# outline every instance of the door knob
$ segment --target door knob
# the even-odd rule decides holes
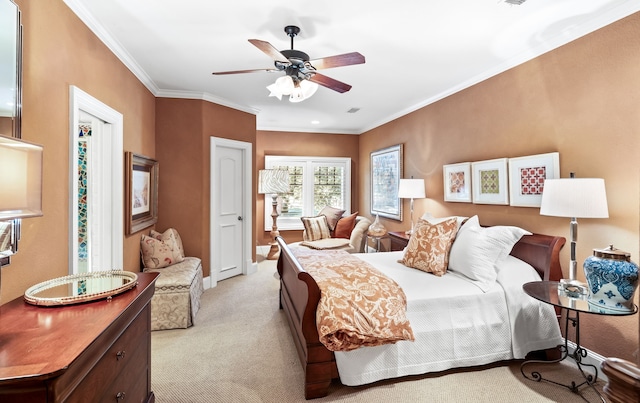
[[[237,217],[238,221],[242,221],[243,219],[243,217],[241,216],[239,216]]]

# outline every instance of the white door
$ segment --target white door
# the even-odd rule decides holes
[[[212,244],[211,248],[212,276],[212,283],[238,275],[247,273],[247,256],[250,249],[251,209],[247,199],[251,200],[251,196],[247,189],[247,183],[251,184],[251,173],[247,166],[247,159],[250,167],[251,152],[247,152],[247,143],[212,138],[211,167],[211,232]]]
[[[78,88],[70,86],[71,111],[70,154],[70,263],[69,272],[73,274],[105,270],[123,270],[123,145],[122,115]]]

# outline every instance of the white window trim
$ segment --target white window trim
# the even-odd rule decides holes
[[[291,156],[265,156],[265,168],[269,169],[275,166],[304,165],[305,178],[303,180],[303,194],[307,196],[303,208],[303,216],[313,215],[313,185],[313,167],[318,165],[341,166],[344,168],[345,177],[344,182],[344,201],[346,210],[345,214],[350,214],[351,198],[351,158],[323,157]],[[297,217],[285,217],[279,216],[277,222],[278,230],[303,230],[302,221]],[[264,226],[264,231],[271,231],[273,223],[271,216],[273,207],[270,195],[265,195]]]

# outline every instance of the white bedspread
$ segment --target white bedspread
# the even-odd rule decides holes
[[[408,300],[407,313],[416,338],[415,342],[402,341],[395,344],[375,347],[365,347],[347,352],[336,352],[335,356],[341,382],[345,385],[354,386],[391,378],[445,370],[452,368],[480,365],[507,359],[522,358],[531,351],[554,347],[562,343],[559,328],[553,308],[525,294],[521,287],[525,282],[541,280],[532,267],[510,255],[506,265],[499,270],[497,283],[485,294],[463,276],[450,272],[441,277],[406,267],[396,261],[402,257],[402,252],[356,254],[394,280],[403,288]]]

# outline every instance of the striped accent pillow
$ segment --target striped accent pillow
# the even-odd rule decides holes
[[[313,241],[323,239],[331,238],[330,231],[327,220],[327,216],[322,215],[314,217],[301,217],[305,230],[304,241]]]

